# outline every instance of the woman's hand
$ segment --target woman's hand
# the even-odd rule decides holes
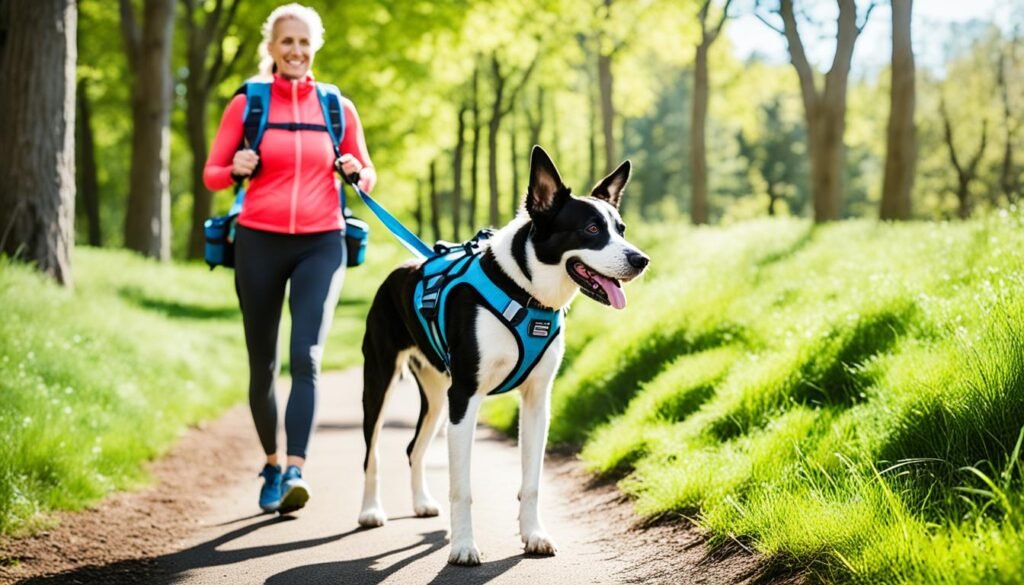
[[[365,192],[370,192],[373,188],[377,180],[377,176],[373,167],[364,167],[358,159],[350,154],[347,153],[340,156],[335,163],[335,167],[343,176],[348,177],[354,174],[358,174],[359,178],[358,183],[358,187]]]
[[[233,159],[232,171],[232,175],[236,177],[247,177],[251,175],[259,162],[259,157],[256,152],[250,149],[244,149],[236,152]]]

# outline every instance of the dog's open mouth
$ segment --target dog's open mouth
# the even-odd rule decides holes
[[[623,309],[626,305],[626,298],[620,282],[616,279],[605,276],[592,269],[577,258],[571,258],[567,261],[566,268],[571,278],[576,282],[583,293],[593,299],[604,304],[609,305],[617,309]]]

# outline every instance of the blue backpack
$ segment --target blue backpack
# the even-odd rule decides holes
[[[334,85],[317,82],[316,89],[326,124],[292,123],[268,123],[271,86],[271,82],[246,82],[234,95],[246,95],[246,106],[243,112],[243,141],[239,148],[250,148],[258,153],[264,132],[269,128],[291,131],[310,130],[327,132],[331,140],[336,160],[340,155],[340,141],[345,131],[345,122],[342,110],[340,90]],[[209,218],[203,225],[206,239],[205,259],[211,270],[218,265],[234,267],[234,255],[233,246],[236,221],[244,203],[245,190],[240,179],[236,185],[236,198],[227,215]],[[369,230],[368,223],[352,216],[346,205],[344,187],[339,192],[339,199],[346,225],[345,234],[347,253],[347,264],[350,268],[364,263]],[[250,178],[260,170],[258,164]]]

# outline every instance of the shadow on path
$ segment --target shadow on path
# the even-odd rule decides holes
[[[266,585],[293,585],[311,583],[351,583],[361,585],[377,585],[403,568],[445,547],[447,543],[446,531],[440,530],[421,534],[419,542],[372,556],[344,561],[314,564],[292,568],[273,576],[266,581]],[[437,575],[429,579],[430,584],[484,585],[517,565],[525,557],[517,556],[485,563],[476,567],[457,567],[446,564]],[[414,550],[414,554],[401,558],[392,564],[377,568],[388,557],[400,553],[406,553]]]
[[[105,565],[88,565],[53,575],[22,580],[19,585],[52,585],[72,583],[135,584],[161,584],[172,585],[184,581],[193,569],[230,565],[252,559],[280,554],[302,549],[310,549],[338,541],[365,530],[358,528],[331,536],[230,550],[219,550],[222,546],[262,528],[295,519],[288,516],[274,516],[239,528],[208,541],[181,551],[157,557],[125,560]],[[362,558],[294,567],[272,576],[266,581],[267,585],[285,585],[315,583],[349,583],[363,585],[377,585],[403,568],[447,546],[446,530],[438,530],[421,534],[418,542]],[[447,565],[429,582],[465,585],[483,585],[518,564],[524,557],[511,557],[486,563],[478,567],[468,569]],[[416,553],[402,557],[387,565],[387,557],[412,552]],[[254,519],[250,516],[226,522],[222,526]]]

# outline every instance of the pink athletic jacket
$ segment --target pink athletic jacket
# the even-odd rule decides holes
[[[334,169],[334,152],[328,132],[312,130],[291,131],[267,127],[259,145],[260,168],[248,186],[239,223],[249,228],[280,233],[313,233],[342,229],[344,225],[339,203],[338,186]],[[213,191],[229,188],[234,182],[231,174],[233,157],[243,139],[243,115],[246,103],[246,95],[237,95],[230,102],[224,113],[204,169],[204,184]],[[301,80],[286,80],[275,74],[272,82],[268,122],[326,125],[312,75]],[[372,166],[367,150],[359,118],[352,102],[343,97],[342,103],[345,119],[345,134],[339,146],[342,154],[351,153],[365,166]]]

